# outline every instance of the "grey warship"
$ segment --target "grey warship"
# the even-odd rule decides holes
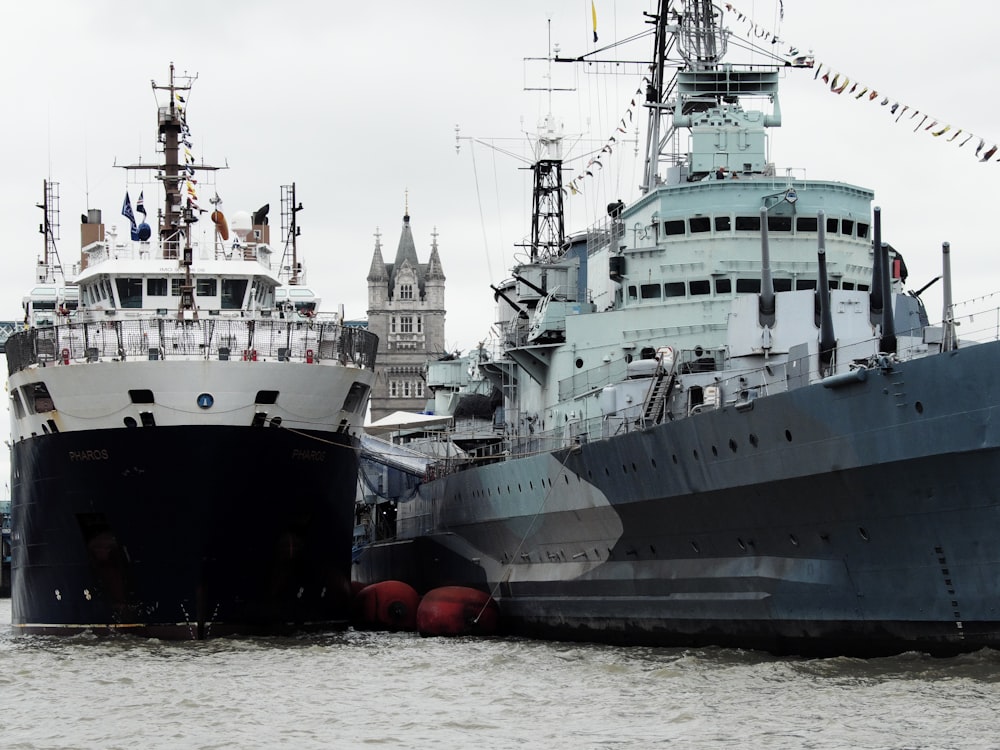
[[[370,543],[356,565],[355,578],[367,582],[399,578],[424,591],[446,584],[486,590],[497,600],[507,632],[534,637],[627,644],[757,648],[777,653],[872,656],[914,650],[943,655],[1000,646],[1000,502],[996,492],[1000,448],[1000,342],[958,337],[952,314],[950,248],[942,244],[943,318],[933,326],[918,292],[907,291],[907,268],[901,254],[882,240],[882,212],[867,187],[782,175],[767,159],[767,130],[781,125],[777,67],[726,65],[722,10],[703,0],[659,3],[646,99],[649,122],[643,195],[631,205],[611,204],[606,220],[573,238],[563,235],[560,138],[540,138],[534,168],[535,218],[529,256],[495,290],[503,339],[502,355],[477,367],[504,398],[491,419],[496,439],[463,455],[430,463],[411,499],[399,503],[395,537]],[[668,155],[667,148],[682,141],[688,150]]]

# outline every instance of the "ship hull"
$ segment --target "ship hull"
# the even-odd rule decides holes
[[[305,628],[345,628],[350,615],[350,556],[356,476],[355,440],[347,434],[241,426],[204,425],[64,432],[23,439],[12,446],[13,591],[12,625],[25,633],[124,632],[167,638],[200,638],[237,633],[283,633]]]
[[[403,578],[422,590],[439,585],[471,585],[491,592],[498,600],[507,630],[538,637],[634,644],[738,646],[783,653],[876,655],[912,650],[946,654],[1000,646],[1000,504],[996,491],[1000,460],[1000,344],[993,343],[895,364],[862,380],[804,387],[592,443],[466,470],[423,484],[416,501],[401,510],[400,538],[368,548],[354,576]]]

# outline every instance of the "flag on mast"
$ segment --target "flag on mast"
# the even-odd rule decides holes
[[[131,240],[136,241],[140,240],[137,228],[136,222],[129,195],[127,189],[126,192],[121,212],[123,216],[129,220],[131,232]]]

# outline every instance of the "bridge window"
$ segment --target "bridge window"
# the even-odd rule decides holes
[[[142,303],[143,284],[141,278],[118,278],[116,282],[119,297],[122,308],[142,308]]]
[[[681,235],[685,234],[685,223],[683,219],[679,220],[664,221],[664,231],[666,236],[677,235]]]
[[[732,291],[732,283],[730,278],[719,278],[715,280],[715,291],[717,295],[726,294],[730,294]]]
[[[796,230],[799,232],[816,232],[818,227],[818,221],[816,217],[797,217],[796,222]]]
[[[710,231],[711,227],[711,223],[709,217],[694,217],[688,220],[691,233],[701,233]]]
[[[711,289],[709,280],[697,280],[689,282],[689,291],[692,296],[697,295],[705,295],[710,294]]]
[[[717,216],[715,219],[715,232],[727,232],[731,231],[731,218],[728,216]]]
[[[196,280],[196,294],[203,297],[214,296],[217,294],[217,279],[211,278],[200,278]]]
[[[173,278],[170,280],[171,288],[171,296],[181,296],[182,291],[181,290],[183,283],[183,279],[179,278]]]
[[[741,231],[760,231],[760,216],[738,216],[736,219],[736,230]]]
[[[241,309],[248,281],[245,279],[222,279],[222,290],[221,309]]]
[[[854,220],[843,219],[842,222],[842,228],[841,230],[843,235],[852,236],[854,227]]]
[[[858,222],[856,226],[857,226],[857,238],[863,239],[868,237],[869,229],[869,224],[860,222]]]
[[[166,278],[148,278],[146,281],[146,294],[149,296],[167,296],[167,291],[168,287]]]
[[[828,218],[826,222],[826,230],[828,234],[835,234],[839,233],[839,219],[835,218]]]
[[[790,232],[792,228],[792,218],[789,216],[768,216],[768,230],[772,232]]]
[[[737,293],[760,293],[761,286],[761,282],[759,278],[739,278],[736,283],[736,289]]]
[[[656,284],[642,284],[640,287],[640,291],[642,299],[656,299],[660,298],[660,286],[657,282]]]
[[[664,284],[665,296],[668,297],[684,297],[686,294],[686,287],[684,282],[671,282]]]

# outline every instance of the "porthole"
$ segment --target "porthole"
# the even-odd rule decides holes
[[[758,438],[755,434],[751,433],[749,436],[749,441],[751,445],[755,448],[758,447]]]
[[[699,456],[697,449],[696,449],[694,450],[693,451],[693,456],[695,460],[698,460]]]
[[[584,363],[582,359],[583,358],[577,358],[575,361],[575,365],[578,369],[582,368]]]
[[[858,530],[861,539],[867,542],[871,540],[867,531],[864,527],[859,527]]]
[[[785,437],[788,442],[792,442],[792,435],[790,431],[786,429],[785,432]]]
[[[711,450],[713,457],[718,457],[718,451],[716,446],[712,444],[711,449]]]
[[[738,546],[742,551],[746,551],[746,546],[744,542],[741,538],[737,538],[737,542]]]
[[[654,468],[655,469],[657,465],[655,459],[651,459],[651,464],[653,469]]]
[[[735,453],[737,452],[737,444],[735,440],[731,438],[729,441],[729,447],[732,452]]]
[[[915,409],[918,414],[922,414],[924,409],[922,403],[923,402],[917,401],[915,404]]]
[[[677,457],[676,454],[672,454],[672,460],[675,465],[679,462]]]
[[[700,549],[697,543],[691,540],[690,544],[692,548],[695,553],[700,553]]]
[[[138,425],[136,419],[130,416],[126,416],[123,421],[125,427],[130,428],[134,428]]]
[[[794,534],[790,534],[789,539],[792,545],[797,547],[798,545],[799,547],[799,542]]]

